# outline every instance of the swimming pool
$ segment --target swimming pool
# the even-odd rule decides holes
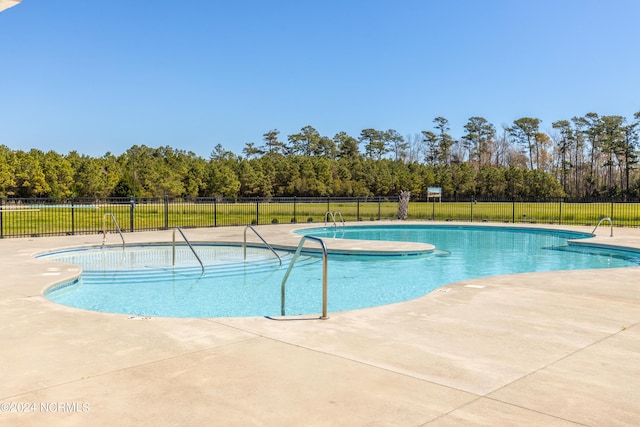
[[[468,279],[502,274],[541,271],[622,267],[640,265],[640,252],[607,249],[579,245],[567,245],[567,239],[581,239],[591,235],[582,233],[509,227],[394,225],[370,227],[353,226],[306,229],[298,233],[319,237],[421,242],[433,244],[437,250],[420,256],[388,257],[361,255],[330,255],[328,273],[329,291],[328,312],[342,311],[389,304],[419,297],[445,284]],[[207,268],[203,277],[200,268],[186,247],[178,245],[176,265],[172,267],[171,246],[143,245],[124,249],[113,247],[55,252],[43,255],[48,259],[79,265],[84,270],[80,280],[52,287],[44,293],[47,298],[64,305],[99,311],[143,316],[206,317],[280,316],[280,285],[292,256],[292,251],[278,250],[283,260],[282,268],[275,256],[266,249],[249,247],[246,263],[241,246],[200,244],[194,246]],[[321,258],[309,252],[298,260],[287,282],[287,314],[319,313],[321,305],[322,268]]]

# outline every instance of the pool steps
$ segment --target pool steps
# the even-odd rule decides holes
[[[187,277],[197,278],[202,276],[200,266],[184,266],[176,267],[156,265],[149,265],[148,268],[132,269],[116,269],[103,271],[91,270],[83,270],[82,277],[84,281],[90,282],[95,278],[99,278],[103,281],[105,277],[111,277],[115,280],[122,281],[129,281],[138,283],[149,282],[153,282],[179,276],[182,278]],[[272,258],[255,261],[245,262],[212,263],[210,264],[205,263],[207,277],[220,277],[220,278],[245,274],[266,273],[278,270],[280,268],[276,259]],[[300,258],[296,265],[306,265],[319,262],[321,261],[316,257],[305,256]],[[283,257],[287,264],[292,260],[293,254],[288,254]]]

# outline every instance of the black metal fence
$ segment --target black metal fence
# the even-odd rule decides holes
[[[328,213],[347,222],[355,221],[393,219],[397,216],[398,199],[379,197],[337,198],[259,198],[243,199],[201,198],[187,199],[163,197],[150,198],[106,198],[36,199],[0,198],[0,238],[86,234],[115,231],[114,218],[123,232],[170,229],[176,227],[188,228],[287,223],[322,223],[333,220]],[[640,227],[640,201],[590,200],[555,199],[551,200],[479,199],[452,200],[442,199],[412,200],[409,205],[409,219],[418,220],[519,223],[532,223],[594,226],[603,217],[611,218],[615,226]]]

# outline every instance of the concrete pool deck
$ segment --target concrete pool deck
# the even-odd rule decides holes
[[[222,425],[227,426],[506,426],[510,425],[579,426],[640,426],[640,267],[508,275],[452,283],[415,300],[381,307],[330,314],[327,321],[311,316],[273,320],[261,317],[197,319],[153,318],[91,312],[58,305],[41,296],[45,288],[77,275],[80,269],[33,258],[34,254],[58,248],[102,244],[102,235],[0,239],[0,300],[1,342],[0,426]],[[593,242],[640,248],[640,229],[615,229],[611,238],[608,227],[599,227]],[[244,227],[184,230],[191,241],[242,241]],[[296,244],[290,230],[307,224],[256,227],[272,245]],[[124,234],[128,243],[171,240],[171,231]],[[591,232],[592,227],[565,227],[561,229]],[[117,244],[120,237],[109,234],[108,243]],[[330,240],[329,248],[344,244]],[[248,241],[259,242],[248,234]]]

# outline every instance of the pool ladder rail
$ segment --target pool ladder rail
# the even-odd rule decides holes
[[[322,320],[329,319],[327,312],[327,293],[328,295],[327,282],[328,258],[326,245],[323,240],[317,237],[304,235],[301,239],[293,256],[283,279],[281,286],[281,315],[285,317],[285,305],[286,283],[290,273],[296,261],[300,254],[305,242],[307,239],[315,241],[319,243],[322,250],[323,264],[322,271],[323,269],[322,286],[322,314],[320,318]]]
[[[337,222],[336,217],[338,216],[343,227],[345,226],[345,222],[342,215],[341,216],[341,212],[337,211],[332,213],[333,212],[328,211],[325,215],[325,226],[326,228],[329,218],[333,224],[334,228],[337,228]]]
[[[329,318],[327,314],[327,270],[328,266],[327,249],[323,240],[319,238],[305,235],[301,239],[293,256],[281,284],[281,315],[285,316],[285,305],[286,283],[295,263],[299,256],[306,240],[308,239],[320,243],[323,257],[323,272],[322,285],[323,289],[322,314],[320,319],[325,320]],[[244,230],[244,240],[243,244],[244,254],[244,258],[246,261],[247,235],[247,229],[251,229],[256,235],[278,259],[281,267],[282,265],[282,259],[274,249],[252,225],[247,225]]]
[[[247,225],[244,230],[244,241],[243,243],[244,259],[246,262],[247,254],[247,229],[251,229],[255,234],[267,247],[277,258],[279,262],[279,266],[282,267],[282,260],[280,256],[274,249],[263,237],[252,225]]]
[[[595,234],[596,229],[602,224],[602,222],[608,221],[610,225],[610,237],[613,237],[613,222],[611,218],[607,217],[604,217],[600,219],[597,224],[594,228],[591,234]]]
[[[198,255],[190,242],[180,227],[176,227],[173,229],[172,250],[173,266],[175,266],[176,254],[176,249],[175,251],[176,243],[176,231],[178,231],[201,266],[202,271],[201,275],[204,276],[205,270],[204,265],[201,259]]]
[[[103,237],[102,246],[104,246],[106,242],[106,233],[105,218],[109,217],[113,220],[112,221],[115,226],[116,230],[120,236],[122,241],[122,246],[124,250],[125,246],[125,240],[123,236],[123,234],[115,217],[113,213],[109,212],[104,214],[102,219],[103,231]]]

